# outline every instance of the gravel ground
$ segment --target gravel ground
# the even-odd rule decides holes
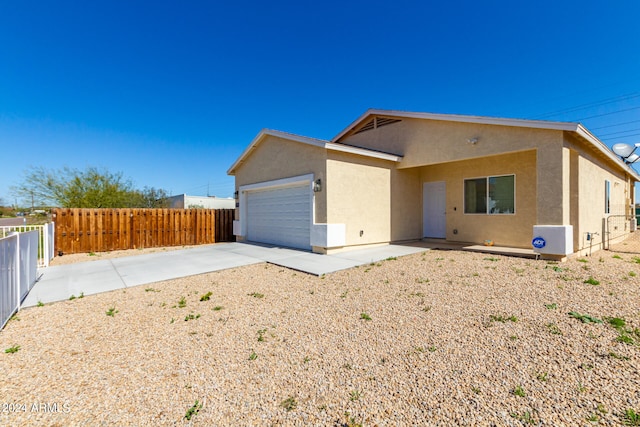
[[[596,253],[593,257],[560,264],[485,254],[435,250],[319,277],[265,263],[132,288],[25,309],[0,332],[0,370],[3,376],[0,395],[0,425],[121,426],[193,425],[198,426],[256,425],[343,426],[543,425],[548,426],[622,425],[640,411],[640,276],[640,267],[630,254]],[[627,321],[616,329],[605,319],[616,317]],[[587,323],[571,316],[569,312],[579,313]],[[16,353],[3,351],[20,346]]]

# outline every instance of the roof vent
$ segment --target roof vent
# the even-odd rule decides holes
[[[400,119],[396,119],[380,117],[374,117],[374,118],[361,127],[361,128],[354,132],[354,134],[357,134],[384,126],[402,121]]]

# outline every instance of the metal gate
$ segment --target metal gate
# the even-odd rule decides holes
[[[633,216],[627,215],[611,215],[605,219],[605,249],[616,252],[633,253],[640,253],[640,223],[640,215]]]

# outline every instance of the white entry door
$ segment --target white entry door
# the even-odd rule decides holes
[[[436,182],[427,182],[423,183],[423,237],[436,238],[446,238],[446,183],[443,181]]]

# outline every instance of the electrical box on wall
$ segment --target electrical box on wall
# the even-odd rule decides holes
[[[542,254],[557,255],[568,255],[573,253],[573,225],[564,225],[560,226],[554,225],[534,225],[533,230],[533,235],[532,244],[534,252]]]

